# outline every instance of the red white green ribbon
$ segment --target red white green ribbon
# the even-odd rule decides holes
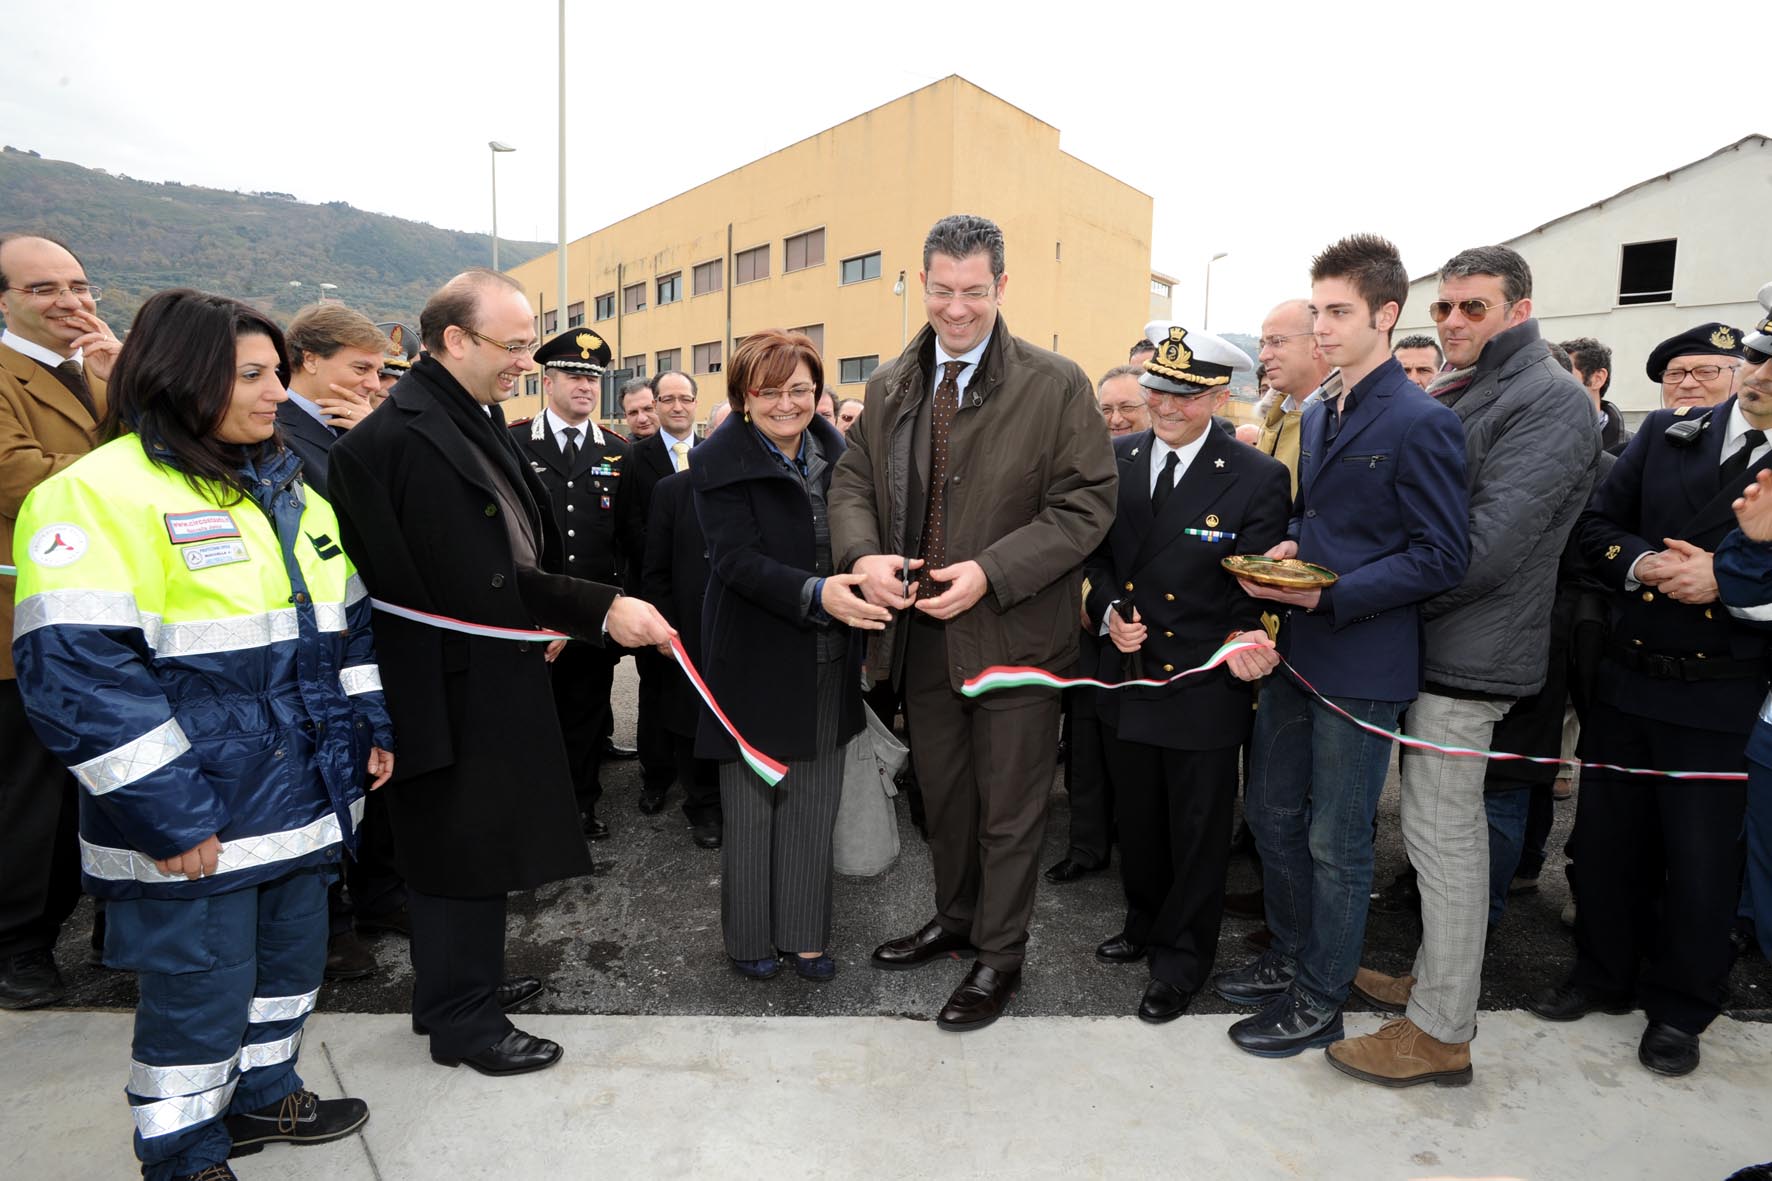
[[[1606,763],[1586,763],[1572,759],[1440,745],[1361,720],[1319,692],[1282,657],[1281,666],[1309,694],[1333,712],[1365,731],[1411,749],[1435,752],[1452,757],[1492,759],[1588,769],[1603,769],[1623,774],[1686,780],[1746,781],[1746,772],[1661,770],[1629,767]],[[1162,680],[1142,679],[1113,683],[1087,678],[1063,678],[1038,668],[1022,666],[991,666],[963,683],[961,693],[969,698],[996,690],[1026,687],[1061,689],[1084,686],[1112,691],[1135,687],[1161,687],[1217,667],[1235,652],[1269,646],[1248,641],[1225,643],[1203,663]]]
[[[737,745],[744,760],[756,774],[773,788],[786,776],[787,767],[754,747],[741,735],[714,698],[677,636],[673,635],[670,641],[671,652],[700,697]],[[370,603],[378,611],[439,629],[485,638],[518,641],[548,641],[571,638],[564,633],[541,628],[525,629],[471,623],[443,615],[407,608],[372,598]]]
[[[17,567],[9,565],[0,565],[0,576],[9,576],[16,577],[18,573]]]

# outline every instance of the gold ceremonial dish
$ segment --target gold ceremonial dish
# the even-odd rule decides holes
[[[1221,565],[1235,576],[1262,585],[1291,589],[1310,589],[1331,586],[1339,577],[1326,568],[1294,558],[1276,559],[1252,555],[1234,555],[1221,559]]]

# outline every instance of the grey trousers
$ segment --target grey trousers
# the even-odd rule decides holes
[[[1474,1035],[1489,907],[1488,828],[1483,789],[1487,761],[1404,748],[1400,755],[1401,827],[1409,861],[1419,872],[1423,933],[1412,971],[1416,979],[1406,1011],[1408,1018],[1435,1040],[1464,1044]],[[1511,701],[1454,698],[1423,691],[1405,713],[1404,730],[1412,736],[1444,746],[1488,749],[1495,724],[1507,713]]]
[[[721,901],[725,952],[735,960],[760,960],[784,953],[826,951],[831,932],[832,836],[841,795],[846,751],[836,740],[846,663],[842,658],[819,664],[815,708],[815,759],[789,761],[787,774],[777,787],[770,787],[739,759],[719,763],[720,798],[724,820]]]

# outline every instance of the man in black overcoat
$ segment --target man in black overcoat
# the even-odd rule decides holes
[[[401,773],[387,788],[400,869],[408,881],[414,973],[413,1024],[430,1035],[433,1060],[500,1075],[540,1069],[559,1060],[560,1046],[515,1029],[502,1010],[540,992],[539,980],[503,980],[506,894],[589,872],[590,861],[578,829],[571,781],[550,688],[544,642],[467,634],[451,621],[523,631],[548,627],[599,643],[603,636],[629,646],[666,643],[673,632],[652,607],[609,586],[547,572],[561,551],[550,517],[539,510],[547,495],[511,442],[497,403],[510,398],[536,347],[532,313],[520,286],[497,272],[473,270],[453,278],[426,303],[419,326],[426,351],[377,412],[333,447],[329,484],[344,543],[376,600],[442,618],[420,623],[378,609],[375,634],[383,684],[399,743]],[[528,742],[508,741],[514,726],[526,727]]]

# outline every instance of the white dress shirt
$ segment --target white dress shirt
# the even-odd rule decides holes
[[[546,429],[550,432],[557,447],[563,455],[567,441],[564,431],[570,425],[578,432],[577,446],[581,449],[588,444],[593,442],[600,446],[604,441],[604,437],[592,418],[578,424],[568,424],[548,407],[544,407],[542,412]]]
[[[963,362],[965,366],[959,373],[956,382],[959,392],[964,394],[990,341],[991,333],[987,333],[979,343],[965,353],[959,356],[953,356],[947,353],[941,344],[938,335],[935,346],[935,366],[931,394],[939,387],[944,365],[949,362],[958,361]]]
[[[1177,453],[1179,457],[1174,474],[1172,488],[1179,483],[1191,464],[1203,447],[1208,431],[1218,429],[1209,421],[1205,429],[1192,441],[1179,448],[1172,447],[1152,433],[1150,458],[1151,462],[1151,473],[1148,491],[1153,497],[1164,470],[1170,452]]]
[[[71,357],[64,357],[7,329],[0,336],[0,343],[39,363],[47,368],[55,369],[70,359],[83,364],[83,350],[76,350]]]

